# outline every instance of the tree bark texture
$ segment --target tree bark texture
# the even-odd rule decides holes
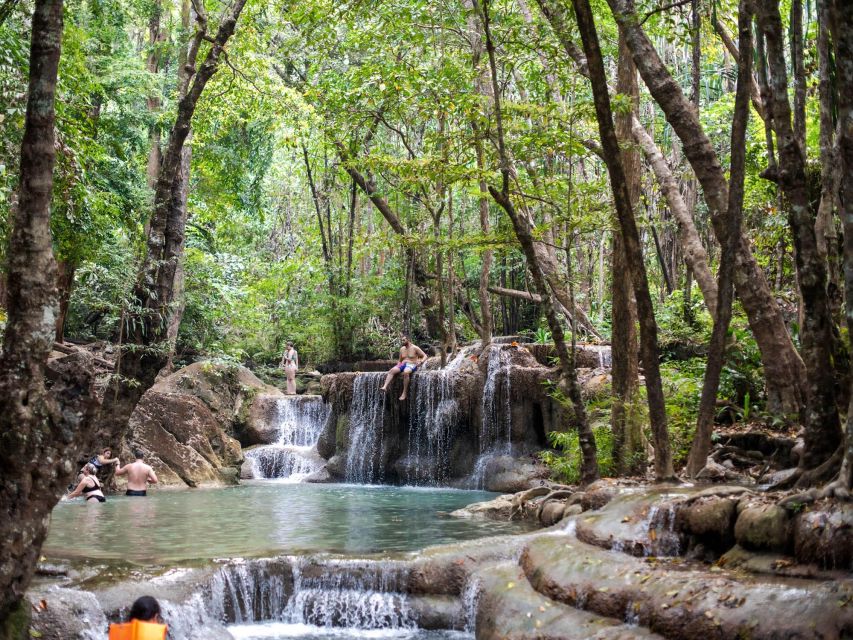
[[[336,144],[340,156],[344,164],[344,169],[385,219],[395,233],[405,238],[407,232],[401,221],[387,201],[379,192],[374,182],[356,169],[345,146],[340,141]],[[405,251],[413,268],[413,278],[427,325],[427,331],[430,336],[435,337],[442,335],[443,330],[431,292],[430,280],[420,258],[415,254],[414,249],[407,247]]]
[[[541,305],[550,329],[559,360],[561,373],[559,387],[572,404],[577,425],[581,458],[581,484],[586,485],[599,478],[599,472],[595,439],[590,426],[572,355],[569,351],[562,325],[552,298],[553,291],[540,264],[530,223],[527,216],[517,210],[510,196],[510,185],[511,167],[505,145],[500,96],[500,85],[498,80],[495,47],[490,31],[489,0],[473,0],[482,24],[489,64],[494,100],[494,107],[502,185],[500,191],[490,184],[489,191],[496,202],[504,209],[511,221],[517,238],[527,259],[528,269],[542,301]]]
[[[645,445],[642,428],[634,404],[638,400],[639,380],[639,351],[636,326],[637,313],[632,284],[631,265],[627,258],[622,234],[617,222],[613,235],[612,278],[611,282],[612,316],[611,343],[612,365],[611,369],[613,402],[611,412],[611,428],[613,435],[612,457],[618,473],[642,472],[645,464]],[[629,97],[631,104],[630,112],[619,114],[616,119],[617,135],[622,141],[631,140],[631,120],[636,117],[639,104],[639,89],[636,69],[624,39],[620,35],[616,93]],[[621,153],[632,211],[637,204],[640,193],[641,168],[639,154],[633,145],[628,145]]]
[[[778,182],[788,202],[788,221],[794,240],[798,282],[803,304],[803,324],[801,330],[801,349],[806,368],[807,411],[804,436],[805,450],[800,462],[804,469],[815,468],[828,459],[840,445],[841,433],[836,400],[832,347],[833,343],[833,328],[826,289],[826,265],[819,252],[815,232],[815,214],[810,203],[805,167],[805,150],[792,126],[792,117],[784,52],[784,32],[777,2],[773,0],[760,0],[757,12],[758,22],[766,44],[771,99],[767,106],[772,115],[779,156]]]
[[[687,463],[687,473],[694,478],[705,466],[710,449],[720,377],[725,360],[726,339],[732,313],[733,291],[732,281],[743,207],[745,168],[745,144],[749,113],[749,90],[752,56],[751,31],[752,16],[749,7],[750,0],[740,0],[738,18],[739,43],[738,74],[734,113],[731,135],[731,159],[729,189],[729,200],[727,210],[727,234],[722,245],[722,251],[718,277],[719,296],[710,343],[697,419],[697,427]]]
[[[853,337],[853,4],[845,0],[827,0],[829,20],[836,66],[838,93],[838,142],[840,165],[839,213],[843,223],[844,237],[843,266],[845,289],[845,314],[849,335]],[[848,409],[845,432],[844,455],[841,472],[838,481],[839,485],[848,491],[853,488],[853,393],[851,393],[851,401]]]
[[[684,258],[702,292],[706,307],[713,318],[716,312],[718,290],[716,282],[710,268],[708,256],[700,237],[691,212],[681,193],[676,179],[657,145],[638,120],[634,117],[631,131],[634,139],[642,150],[645,157],[654,174],[670,210],[677,223],[679,240]]]
[[[665,404],[660,373],[656,322],[636,223],[620,154],[619,144],[613,122],[606,77],[592,10],[587,0],[572,0],[587,62],[589,69],[600,136],[627,258],[630,265],[640,327],[640,340],[655,453],[655,476],[659,481],[674,477],[666,417]]]
[[[827,261],[828,271],[828,290],[833,319],[838,317],[841,305],[841,292],[839,266],[838,234],[836,230],[834,214],[837,207],[840,164],[835,133],[834,111],[835,95],[832,79],[834,71],[834,63],[831,52],[828,0],[818,0],[817,6],[818,24],[817,46],[819,75],[818,89],[819,99],[819,130],[821,175],[821,192],[815,228],[818,250]]]
[[[18,609],[31,580],[46,535],[50,512],[73,475],[80,452],[91,447],[91,431],[87,428],[95,406],[93,381],[86,356],[60,360],[48,370],[47,361],[55,338],[57,306],[56,267],[51,244],[50,213],[55,155],[54,105],[63,26],[63,0],[36,0],[33,12],[27,109],[21,151],[19,194],[8,250],[8,278],[7,321],[0,364],[0,536],[4,552],[0,560],[0,635],[5,634],[10,615]]]
[[[57,262],[57,286],[59,306],[55,326],[55,341],[61,343],[64,339],[64,332],[76,270],[76,266],[73,262],[63,261]]]
[[[728,203],[728,185],[723,170],[713,146],[702,128],[695,110],[668,71],[641,26],[631,0],[608,0],[608,4],[625,36],[641,76],[655,101],[662,109],[666,118],[681,141],[685,155],[690,163],[703,190],[717,239],[725,237],[725,214]],[[802,414],[805,398],[805,367],[790,338],[780,311],[765,278],[750,249],[748,240],[741,234],[739,241],[735,274],[736,290],[747,314],[751,329],[761,352],[770,412],[783,415]]]
[[[133,409],[141,396],[155,382],[157,374],[168,363],[170,322],[176,310],[176,280],[183,255],[186,220],[185,196],[182,169],[187,158],[184,148],[191,129],[192,118],[199,100],[207,84],[217,70],[225,53],[225,46],[233,34],[246,0],[234,0],[223,12],[215,37],[211,38],[206,34],[207,17],[203,14],[197,16],[197,29],[190,43],[183,73],[179,74],[179,99],[177,113],[161,163],[155,190],[154,207],[150,221],[147,242],[147,251],[134,291],[135,307],[125,314],[122,335],[131,346],[125,348],[116,366],[116,375],[106,392],[99,422],[99,435],[103,442],[112,442],[124,432]],[[198,68],[196,58],[201,43],[207,38],[211,46]]]

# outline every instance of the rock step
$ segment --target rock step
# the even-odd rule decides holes
[[[667,638],[683,640],[723,640],[734,638],[774,640],[784,638],[832,639],[853,637],[853,580],[822,583],[807,581],[767,582],[742,582],[727,576],[697,571],[668,569],[652,562],[604,550],[567,535],[553,535],[534,538],[527,542],[520,561],[524,573],[535,590],[551,599],[611,618],[624,618],[627,614],[639,624]]]
[[[476,640],[532,640],[548,639],[573,640],[624,640],[661,638],[660,636],[638,627],[626,625],[615,619],[597,615],[554,601],[534,590],[521,568],[510,561],[483,568],[474,574],[473,579],[478,582],[479,590],[476,607]]]

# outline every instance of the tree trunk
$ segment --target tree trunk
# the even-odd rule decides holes
[[[660,374],[656,324],[640,242],[620,154],[619,144],[614,127],[605,71],[592,11],[588,0],[572,0],[590,74],[599,132],[625,248],[626,257],[630,267],[640,326],[640,340],[655,455],[655,475],[658,480],[666,480],[674,477],[666,417],[665,404]]]
[[[540,265],[531,227],[526,216],[517,211],[509,194],[511,168],[505,145],[500,95],[494,44],[490,34],[489,0],[473,1],[482,23],[491,74],[502,184],[501,191],[489,185],[491,195],[507,214],[527,260],[529,270],[535,286],[542,299],[542,308],[547,320],[558,355],[561,369],[560,388],[572,404],[577,425],[581,455],[581,484],[586,485],[598,479],[599,473],[595,440],[588,419],[574,363],[574,359],[566,343],[564,331],[552,299],[553,292]]]
[[[125,341],[135,345],[121,354],[116,366],[116,375],[105,394],[99,422],[99,436],[103,442],[112,442],[124,433],[130,416],[140,397],[155,382],[157,374],[167,365],[169,352],[169,328],[176,309],[176,278],[183,255],[186,215],[183,169],[188,157],[184,153],[184,147],[190,133],[193,114],[204,89],[217,70],[224,54],[224,48],[233,33],[246,0],[235,0],[224,10],[215,37],[207,36],[207,15],[196,15],[197,29],[189,46],[185,73],[179,74],[179,100],[175,119],[161,164],[155,191],[154,208],[150,221],[146,255],[134,290],[135,308],[125,315],[122,331]],[[197,67],[196,56],[203,40],[209,40],[210,46],[201,65]]]
[[[670,210],[677,223],[679,240],[684,258],[702,292],[706,307],[712,316],[716,314],[717,296],[717,284],[710,269],[708,256],[695,225],[691,212],[682,196],[677,182],[670,168],[651,136],[647,133],[638,120],[634,117],[631,130],[634,139],[642,150],[656,178]]]
[[[794,136],[805,152],[806,146],[806,77],[804,61],[803,7],[802,0],[791,0],[790,17],[790,38],[791,64],[793,72],[794,97],[793,120]]]
[[[818,24],[817,51],[818,55],[819,77],[818,91],[819,95],[821,190],[820,200],[815,227],[816,238],[820,255],[828,261],[828,288],[832,317],[837,319],[841,305],[841,294],[838,253],[838,237],[835,224],[834,213],[837,207],[840,163],[838,156],[839,151],[835,142],[835,125],[833,119],[833,110],[835,98],[832,80],[834,61],[832,60],[829,27],[829,14],[826,0],[819,0],[817,4]]]
[[[625,36],[641,76],[652,95],[683,144],[684,153],[691,165],[702,188],[711,216],[711,220],[718,239],[725,236],[725,214],[728,202],[728,184],[713,145],[704,132],[695,111],[663,63],[640,25],[631,0],[607,0],[620,28],[625,29]],[[741,234],[735,272],[735,284],[737,292],[747,314],[752,331],[760,350],[764,367],[769,411],[782,415],[801,414],[804,404],[805,367],[792,342],[777,304],[769,288],[764,274],[754,258],[747,239]]]
[[[16,619],[25,621],[29,613],[22,599],[30,583],[47,531],[50,512],[73,476],[80,452],[92,447],[92,431],[88,427],[96,403],[91,372],[86,367],[92,360],[84,356],[59,362],[47,371],[47,361],[55,338],[57,309],[56,270],[50,231],[50,213],[55,155],[55,96],[63,26],[63,0],[36,0],[32,21],[28,97],[21,150],[19,196],[8,246],[8,277],[7,320],[0,363],[0,514],[0,538],[3,542],[3,554],[0,558],[0,636],[7,638]],[[46,373],[51,378],[50,392],[46,390]]]
[[[814,226],[815,217],[809,199],[805,168],[805,150],[791,124],[791,108],[788,98],[788,84],[784,52],[783,27],[777,3],[772,0],[763,0],[758,4],[757,17],[765,38],[770,76],[771,99],[767,106],[772,118],[777,140],[780,170],[777,178],[788,202],[788,222],[794,238],[798,282],[803,304],[803,324],[801,330],[801,349],[806,368],[807,412],[804,439],[805,446],[800,465],[805,469],[812,469],[823,463],[834,453],[841,441],[841,432],[836,400],[832,347],[833,343],[833,329],[826,289],[826,266],[818,250]]]
[[[722,245],[718,287],[719,296],[710,343],[699,407],[696,431],[688,459],[687,473],[694,478],[705,467],[711,444],[717,397],[721,373],[725,360],[726,339],[731,318],[733,297],[732,281],[743,207],[745,168],[745,144],[749,113],[749,89],[752,57],[750,0],[740,0],[738,16],[739,43],[738,74],[734,114],[731,135],[731,163],[727,215],[727,234]]]
[[[843,223],[844,236],[843,269],[845,285],[845,311],[849,337],[853,335],[853,4],[846,0],[822,0],[827,8],[836,64],[838,105],[838,141],[840,168],[839,212]],[[849,492],[853,487],[853,391],[851,391],[846,423],[844,453],[841,471],[837,483],[844,492]]]
[[[354,167],[348,151],[342,143],[338,142],[336,146],[346,171],[390,225],[393,231],[402,237],[406,237],[406,230],[399,218],[387,201],[378,191],[373,181],[365,176]],[[421,305],[426,321],[428,334],[434,337],[442,335],[442,328],[438,316],[435,302],[430,292],[431,288],[430,279],[420,260],[415,254],[413,264],[413,277],[418,293]],[[414,249],[406,248],[407,253],[414,254]]]
[[[612,357],[612,386],[613,402],[611,412],[611,427],[613,435],[612,457],[618,474],[641,473],[645,463],[645,445],[642,428],[634,407],[639,389],[639,354],[636,327],[637,315],[632,286],[631,266],[626,256],[622,233],[618,227],[613,232],[611,353]],[[617,136],[622,140],[631,140],[631,122],[638,110],[639,92],[636,68],[624,40],[620,35],[616,93],[630,97],[631,111],[617,115]],[[639,200],[641,171],[639,153],[629,145],[621,154],[632,210]]]
[[[57,262],[57,286],[59,306],[55,326],[55,341],[61,343],[64,339],[64,332],[73,286],[76,270],[76,265],[65,260]]]

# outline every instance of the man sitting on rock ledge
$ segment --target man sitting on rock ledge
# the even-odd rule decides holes
[[[426,354],[404,334],[401,337],[402,346],[400,350],[400,362],[389,370],[384,383],[380,390],[385,393],[396,375],[402,373],[403,377],[403,392],[399,399],[401,402],[407,398],[407,393],[410,381],[410,376],[427,358]]]

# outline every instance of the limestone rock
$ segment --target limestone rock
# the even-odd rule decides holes
[[[479,517],[483,517],[488,519],[506,521],[511,519],[515,509],[512,499],[512,495],[508,494],[499,496],[493,500],[474,503],[450,513],[451,516],[464,518]]]
[[[549,500],[542,505],[539,516],[541,524],[546,527],[551,526],[563,519],[565,510],[566,508],[565,501],[555,500]]]
[[[845,502],[818,506],[818,507],[800,514],[794,520],[794,553],[799,562],[813,562],[824,568],[846,570],[853,570],[853,505]]]
[[[716,541],[731,541],[732,531],[736,515],[737,501],[730,498],[710,497],[698,498],[678,511],[677,521],[680,528],[688,533]]]
[[[200,361],[188,366],[160,380],[145,393],[130,418],[129,431],[117,454],[124,464],[132,459],[132,451],[139,447],[146,455],[146,461],[153,466],[162,485],[193,486],[205,484],[231,484],[236,483],[243,459],[240,443],[249,444],[267,440],[271,437],[266,427],[270,400],[280,394],[275,388],[264,384],[246,368]]]
[[[748,549],[776,551],[785,551],[789,546],[789,518],[785,509],[775,504],[747,506],[740,511],[735,527],[735,538],[740,545]]]
[[[485,471],[485,490],[506,493],[513,493],[527,489],[537,485],[549,475],[547,469],[542,466],[507,456],[500,456],[494,458],[487,463]]]
[[[95,595],[89,592],[58,587],[41,591],[30,591],[27,596],[28,604],[32,609],[30,630],[30,637],[36,637],[67,640],[87,640],[92,637],[92,631],[101,629],[106,632],[108,623]]]

